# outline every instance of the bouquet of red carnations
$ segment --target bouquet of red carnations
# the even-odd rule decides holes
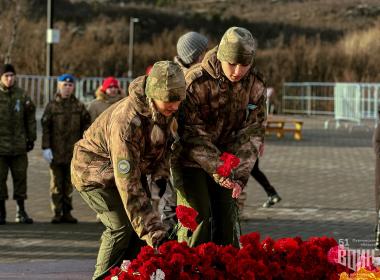
[[[120,267],[112,268],[110,275],[105,278],[106,280],[127,279],[139,279],[144,280],[157,279],[175,280],[179,279],[188,280],[209,280],[213,279],[220,280],[260,279],[265,280],[301,280],[305,279],[322,280],[339,279],[342,272],[349,272],[348,268],[330,261],[327,256],[330,249],[338,244],[333,238],[323,237],[313,237],[304,242],[300,237],[290,238],[283,238],[276,240],[268,237],[260,242],[260,235],[254,232],[240,237],[241,249],[230,246],[220,246],[213,243],[206,243],[193,248],[188,247],[186,243],[179,243],[175,241],[166,242],[156,250],[148,246],[143,247],[136,259],[125,263]]]

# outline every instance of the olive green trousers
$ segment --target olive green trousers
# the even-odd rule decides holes
[[[72,199],[73,187],[71,181],[70,167],[70,163],[66,164],[50,164],[50,187],[51,207],[53,214],[57,214],[68,213],[73,209],[72,204]]]
[[[25,154],[10,156],[0,156],[0,200],[8,200],[8,191],[6,182],[7,182],[8,173],[9,169],[11,172],[13,183],[13,200],[25,200],[27,197],[27,174],[28,160],[26,152]]]
[[[139,252],[142,246],[147,244],[139,238],[132,227],[132,226],[124,208],[122,201],[116,187],[115,188],[95,189],[88,191],[80,191],[79,193],[89,206],[98,214],[101,221],[104,225],[105,229],[101,237],[101,241],[94,273],[93,279],[102,279],[109,273],[109,269],[115,266],[119,266],[123,260],[131,260],[135,258]]]
[[[238,248],[239,244],[238,236],[240,229],[238,226],[238,213],[236,201],[232,197],[232,190],[224,188],[217,184],[203,169],[197,168],[182,168],[183,186],[176,186],[177,192],[177,204],[194,208],[199,213],[197,218],[198,228],[193,232],[181,226],[178,232],[178,242],[186,241],[189,246],[193,247],[211,241],[219,245],[226,245],[231,244]]]

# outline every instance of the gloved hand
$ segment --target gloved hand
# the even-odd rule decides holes
[[[43,156],[46,161],[50,164],[52,162],[53,158],[53,154],[51,149],[49,148],[47,149],[43,149]]]
[[[34,141],[28,140],[26,142],[26,151],[28,152],[32,150],[33,150],[34,146]]]

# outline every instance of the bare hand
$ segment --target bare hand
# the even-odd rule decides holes
[[[221,186],[230,189],[232,189],[232,198],[238,198],[240,195],[242,191],[242,188],[239,183],[236,182],[228,178],[226,178],[222,183],[221,181]]]
[[[242,187],[240,185],[236,183],[236,184],[232,191],[232,198],[239,198],[239,197],[242,192]]]

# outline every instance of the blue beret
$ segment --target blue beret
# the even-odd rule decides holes
[[[75,79],[73,75],[69,74],[64,74],[58,77],[58,82],[67,82],[74,83]]]

